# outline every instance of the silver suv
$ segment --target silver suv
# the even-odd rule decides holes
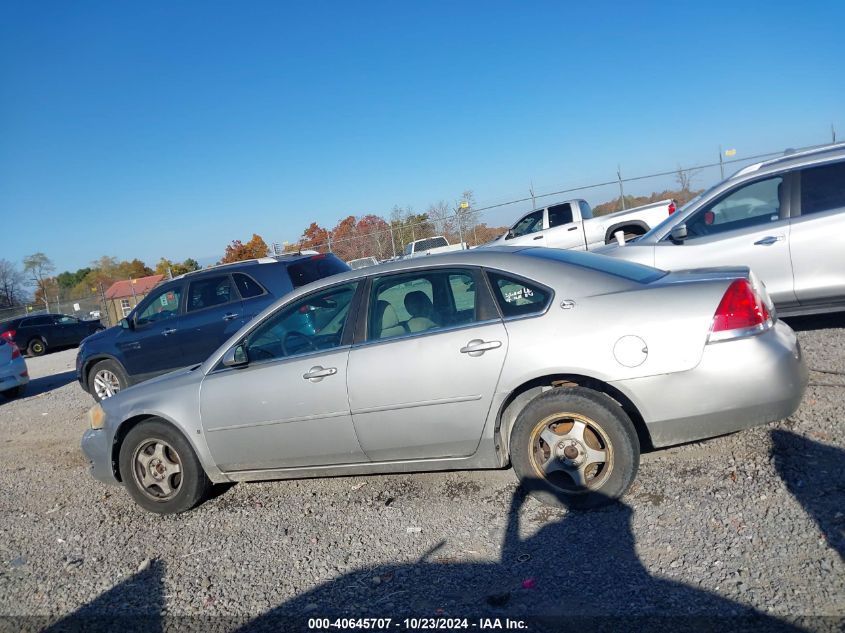
[[[800,152],[787,152],[784,156],[745,167],[732,176],[706,191],[634,243],[604,247],[597,252],[669,270],[728,265],[749,265],[763,282],[781,315],[807,314],[845,310],[845,142]]]

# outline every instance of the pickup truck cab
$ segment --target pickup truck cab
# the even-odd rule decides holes
[[[623,211],[594,218],[589,204],[585,200],[577,199],[534,210],[521,217],[506,234],[484,246],[507,245],[511,246],[526,245],[588,251],[615,241],[614,233],[621,231],[626,241],[645,234],[675,211],[675,203],[670,199]]]
[[[403,254],[403,258],[408,258],[439,253],[464,250],[467,246],[464,242],[450,245],[446,237],[442,236],[433,237],[416,240],[407,244],[404,249]]]

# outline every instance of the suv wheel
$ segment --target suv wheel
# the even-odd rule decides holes
[[[121,479],[134,501],[144,509],[159,514],[172,514],[186,511],[194,507],[205,495],[211,485],[193,449],[181,433],[163,420],[153,418],[139,424],[130,430],[120,447],[119,464]]]
[[[511,436],[511,460],[515,471],[527,491],[543,503],[564,508],[585,509],[609,504],[623,495],[635,478],[639,462],[639,443],[635,429],[626,413],[607,395],[588,389],[578,387],[551,389],[532,400],[517,417]]]
[[[96,363],[90,371],[88,377],[88,381],[89,391],[96,401],[101,401],[114,395],[128,386],[128,379],[125,372],[119,363],[110,359],[106,359]]]
[[[40,356],[44,354],[46,350],[46,345],[42,339],[37,338],[30,341],[27,347],[27,352],[30,356],[35,357]]]

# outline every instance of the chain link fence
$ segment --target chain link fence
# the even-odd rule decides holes
[[[82,298],[68,298],[62,299],[59,295],[49,302],[28,303],[13,307],[0,308],[0,322],[23,316],[51,313],[65,314],[82,319],[101,319],[105,325],[110,325],[107,321],[107,314],[99,295],[93,295]]]
[[[415,240],[443,235],[452,243],[461,243],[473,247],[489,242],[500,235],[502,226],[509,226],[524,213],[553,203],[576,198],[585,199],[599,215],[623,210],[649,202],[650,195],[633,196],[627,190],[649,191],[657,196],[654,201],[661,199],[660,194],[686,193],[677,202],[683,205],[698,190],[710,187],[743,166],[783,155],[784,151],[761,153],[752,156],[726,159],[720,147],[717,161],[684,167],[680,166],[652,174],[627,176],[620,167],[615,177],[602,182],[573,186],[545,192],[529,191],[525,197],[497,201],[491,200],[479,205],[468,203],[462,207],[459,202],[451,208],[433,204],[425,214],[415,214],[409,210],[396,214],[396,208],[390,218],[382,220],[376,229],[367,231],[347,230],[345,236],[336,238],[329,232],[323,240],[303,239],[282,242],[284,247],[274,244],[274,252],[294,252],[298,250],[312,250],[322,253],[333,252],[346,261],[374,256],[379,261],[388,260],[402,256],[405,246]],[[796,151],[811,149],[818,146],[799,147]]]

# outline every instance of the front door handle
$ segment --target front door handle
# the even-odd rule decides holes
[[[754,243],[754,245],[771,245],[784,240],[784,235],[778,235],[776,236],[768,236],[759,240]]]
[[[237,318],[239,316],[235,313],[227,313],[222,317],[224,321],[230,321]]]
[[[577,226],[573,226],[569,228],[568,227],[567,231],[572,231],[577,230],[578,227]]]
[[[533,240],[539,240],[543,238],[542,234],[537,236],[533,237]]]
[[[319,365],[311,368],[307,373],[303,374],[303,378],[315,382],[317,382],[328,376],[334,375],[337,373],[337,369],[333,367],[325,368]]]
[[[467,345],[461,348],[459,352],[474,356],[479,356],[486,351],[498,348],[502,345],[501,341],[493,340],[495,341],[484,341],[480,339],[475,339],[468,342]]]
[[[178,330],[175,328],[169,328],[171,329],[166,329],[161,332],[162,336],[167,336],[176,332]]]

